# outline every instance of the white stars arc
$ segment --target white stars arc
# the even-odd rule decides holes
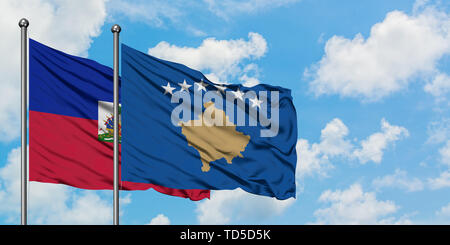
[[[181,88],[180,92],[181,91],[185,91],[189,93],[189,87],[193,86],[188,84],[187,85],[186,80],[184,80],[183,83],[178,83]]]
[[[240,99],[242,102],[244,94],[245,93],[241,92],[239,89],[236,91],[232,91],[232,95],[233,94],[235,98]]]
[[[214,85],[218,90],[217,89],[218,94],[219,92],[225,94],[225,90],[228,89],[224,86],[216,85]]]
[[[171,87],[169,81],[166,86],[160,86],[163,87],[165,91],[164,90],[164,94],[171,93],[169,94],[173,95],[173,91],[175,88],[176,87]]]
[[[250,100],[251,104],[252,102],[252,107],[256,107],[260,108],[261,107],[261,103],[264,101],[260,100],[255,96],[255,98],[251,99]]]
[[[208,85],[208,84],[203,82],[203,78],[200,82],[195,83],[197,86],[197,91],[201,91],[202,90],[206,92],[207,91],[206,88]]]

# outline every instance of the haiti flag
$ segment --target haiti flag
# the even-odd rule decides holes
[[[64,184],[84,189],[113,189],[113,132],[114,118],[112,114],[113,103],[113,70],[92,60],[69,55],[29,39],[30,47],[29,55],[30,59],[29,106],[29,180],[33,181]],[[199,200],[209,197],[209,190],[191,189],[174,189],[148,183],[136,183],[128,181],[120,181],[119,186],[121,190],[145,190],[151,188],[165,194]]]
[[[291,91],[284,88],[261,84],[250,88],[235,84],[219,84],[211,82],[201,73],[180,64],[162,60],[122,45],[122,100],[123,104],[122,147],[122,180],[143,183],[152,183],[173,188],[222,190],[240,188],[251,193],[284,199],[295,197],[296,191],[295,181],[297,129],[296,112],[292,102]]]

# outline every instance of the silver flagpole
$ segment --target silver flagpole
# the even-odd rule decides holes
[[[119,140],[119,82],[119,34],[121,30],[119,25],[115,24],[111,29],[113,34],[114,42],[114,62],[113,66],[114,70],[114,159],[114,186],[113,190],[114,194],[113,206],[113,220],[114,225],[119,225],[119,161],[119,150],[118,146]]]
[[[27,28],[29,25],[29,21],[23,17],[19,22],[19,26],[21,29],[21,225],[27,225],[27,71],[28,73],[27,64],[28,64],[27,59],[28,42],[27,37]]]

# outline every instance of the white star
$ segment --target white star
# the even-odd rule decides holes
[[[258,100],[257,96],[256,95],[254,99],[250,99],[250,100],[252,103],[252,107],[258,106],[256,107],[260,108],[262,102],[263,102],[262,100]]]
[[[237,98],[241,100],[243,100],[243,95],[245,94],[238,89],[236,92],[232,91],[232,92],[236,99]]]
[[[225,94],[225,91],[227,88],[223,86],[218,85],[214,85],[218,90],[217,89],[218,94],[220,90],[220,92]]]
[[[182,84],[180,83],[178,83],[180,87],[181,85],[181,90],[179,91],[183,91],[184,90],[189,93],[189,87],[193,86],[192,85],[188,85],[186,82],[186,80],[184,80],[184,82]]]
[[[206,92],[206,88],[208,84],[204,83],[203,80],[203,79],[200,80],[202,81],[198,83],[194,83],[197,85],[197,91],[198,91],[202,90]]]
[[[163,87],[165,91],[164,90],[164,94],[171,93],[169,94],[173,95],[172,91],[176,88],[175,87],[171,87],[169,81],[166,86],[160,86]]]

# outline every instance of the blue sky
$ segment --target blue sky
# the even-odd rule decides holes
[[[162,58],[179,62],[200,70],[212,80],[251,85],[259,82],[291,88],[298,119],[297,199],[279,201],[246,193],[240,190],[212,192],[211,200],[195,202],[160,194],[154,191],[121,192],[121,224],[416,224],[450,224],[450,116],[449,112],[450,72],[450,5],[444,1],[406,0],[390,1],[373,0],[363,1],[299,0],[199,1],[188,3],[184,1],[145,1],[101,0],[75,4],[68,1],[29,0],[18,3],[3,0],[0,4],[2,11],[1,25],[5,27],[6,38],[0,39],[0,70],[3,75],[0,108],[0,187],[0,224],[19,224],[19,105],[19,29],[16,24],[22,16],[30,20],[30,37],[68,53],[87,57],[112,66],[112,35],[109,28],[115,23],[122,25],[121,42],[140,50]],[[112,224],[112,191],[86,191],[60,185],[30,183],[30,224]]]

